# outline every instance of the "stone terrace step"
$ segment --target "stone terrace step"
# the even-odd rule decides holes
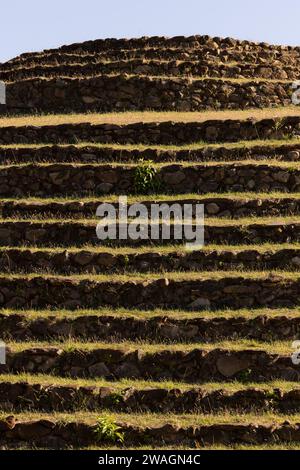
[[[107,76],[103,76],[85,79],[34,79],[18,82],[8,83],[7,88],[7,104],[6,109],[7,113],[66,112],[99,112],[145,110],[172,111],[196,111],[214,109],[242,109],[270,107],[291,105],[291,82],[269,81],[251,81],[246,80],[238,81],[230,79],[204,79],[196,80],[182,78],[132,77],[123,75],[113,76]]]
[[[200,47],[196,49],[192,48],[187,49],[185,48],[142,48],[127,50],[120,50],[112,49],[100,52],[66,53],[58,52],[48,53],[40,55],[30,55],[14,59],[0,65],[0,72],[13,71],[22,68],[28,68],[36,66],[79,65],[85,63],[96,64],[101,61],[109,63],[119,61],[138,60],[143,61],[156,60],[161,62],[170,61],[189,61],[198,62],[209,61],[215,64],[245,64],[259,65],[267,67],[271,65],[293,67],[298,66],[300,62],[300,54],[286,51],[256,51],[251,52],[244,50],[236,50],[228,48],[220,49],[213,49],[205,47]]]
[[[299,424],[287,422],[284,418],[277,417],[276,422],[270,418],[258,423],[254,415],[236,416],[236,420],[232,424],[220,416],[219,421],[205,418],[200,415],[191,415],[188,421],[185,416],[177,415],[175,420],[173,415],[159,417],[151,420],[153,424],[149,424],[149,415],[140,414],[140,419],[136,419],[137,415],[126,419],[124,415],[118,414],[110,418],[121,428],[119,430],[124,439],[124,443],[115,442],[113,448],[119,448],[124,450],[124,446],[150,446],[162,448],[169,445],[184,446],[183,449],[205,448],[221,444],[226,446],[247,444],[256,445],[274,445],[274,441],[294,445],[299,442]],[[10,449],[19,447],[31,449],[41,448],[60,449],[81,448],[93,446],[98,449],[102,445],[105,450],[109,449],[112,444],[101,436],[101,425],[97,424],[102,416],[88,414],[85,419],[82,413],[78,416],[67,419],[65,415],[40,415],[36,414],[24,415],[10,416],[1,420],[0,442],[4,449]]]
[[[21,343],[18,350],[7,351],[7,364],[0,366],[0,378],[2,373],[45,373],[60,377],[87,378],[105,378],[111,380],[123,379],[162,380],[174,380],[189,384],[204,383],[208,381],[223,382],[229,382],[233,380],[248,381],[261,381],[280,380],[292,382],[298,382],[300,375],[299,366],[294,365],[289,352],[283,354],[273,353],[269,350],[262,349],[229,349],[214,347],[210,349],[201,349],[201,345],[193,349],[178,345],[175,349],[167,345],[155,345],[149,350],[145,350],[142,345],[137,349],[124,343],[115,346],[105,345],[101,346],[95,345],[87,349],[84,344],[76,343],[70,348],[62,346],[50,347],[42,343],[30,348],[25,343]]]
[[[119,74],[124,73],[132,75],[151,76],[187,76],[202,77],[225,78],[259,78],[276,80],[296,80],[300,78],[299,67],[289,66],[273,65],[272,63],[267,65],[247,64],[225,64],[214,61],[167,61],[163,62],[159,61],[148,61],[137,59],[136,60],[108,62],[100,62],[92,63],[83,61],[79,64],[65,65],[67,64],[53,65],[37,65],[26,68],[22,67],[12,70],[2,71],[0,66],[0,80],[7,82],[13,82],[44,77],[49,78],[62,78],[66,77],[73,78],[91,77],[100,75]]]
[[[230,48],[236,50],[240,50],[265,52],[287,52],[295,54],[299,54],[299,47],[295,47],[278,45],[271,45],[266,43],[260,42],[243,41],[231,38],[212,37],[205,35],[195,35],[187,37],[182,36],[170,37],[161,37],[157,36],[126,39],[118,39],[112,38],[92,40],[83,42],[66,45],[56,48],[49,49],[39,52],[31,52],[23,54],[18,57],[31,57],[37,55],[42,55],[54,52],[67,53],[72,53],[75,51],[81,53],[88,51],[95,52],[107,50],[128,50],[138,48],[149,48],[153,47],[160,48],[176,48],[180,47],[185,49],[194,48],[205,46],[211,49],[226,48]]]
[[[171,197],[158,195],[146,198],[141,197],[128,197],[128,204],[135,203],[143,203],[149,210],[152,204],[157,203],[161,204],[163,203],[171,205],[175,203],[182,206],[185,204],[192,204],[193,208],[193,216],[195,216],[195,208],[197,203],[203,204],[206,218],[217,217],[239,219],[244,217],[295,216],[300,216],[300,196],[297,194],[292,194],[288,196],[284,193],[271,193],[267,194],[263,193],[247,193],[239,195],[232,194],[226,194],[201,196],[197,194],[191,194],[186,197],[175,196]],[[17,218],[22,219],[81,219],[81,220],[95,218],[97,207],[104,202],[110,202],[114,207],[118,215],[118,201],[112,197],[103,198],[91,197],[87,199],[49,199],[32,200],[24,199],[8,200],[2,199],[0,202],[0,214],[3,219]]]
[[[12,411],[16,412],[33,409],[37,411],[48,412],[74,412],[82,410],[100,411],[107,410],[125,413],[140,412],[197,413],[210,414],[224,411],[247,412],[260,411],[282,413],[297,413],[300,405],[300,389],[295,387],[287,391],[276,388],[265,389],[259,383],[254,387],[242,388],[236,391],[229,391],[224,387],[211,391],[203,387],[195,387],[186,389],[158,387],[136,388],[134,383],[130,386],[117,388],[113,385],[102,386],[78,386],[75,381],[70,385],[53,384],[53,377],[47,385],[39,383],[37,379],[31,382],[20,382],[0,381],[0,403],[2,411]]]
[[[85,312],[78,311],[48,312],[38,311],[33,315],[23,310],[0,313],[1,339],[8,341],[12,338],[16,341],[49,341],[50,338],[58,341],[65,338],[72,338],[77,340],[97,342],[102,341],[113,343],[117,341],[145,341],[153,343],[210,343],[225,340],[252,340],[269,342],[287,340],[293,341],[299,337],[300,327],[300,320],[296,309],[283,313],[275,311],[255,312],[250,316],[244,313],[233,311],[226,312],[227,316],[223,312],[206,310],[201,314],[201,308],[205,309],[205,302],[199,302],[198,308],[176,319],[176,311],[157,314],[147,314],[146,318],[142,312],[133,316],[130,312],[114,315],[114,311],[109,312],[105,309]],[[0,404],[2,395],[0,385]]]
[[[30,146],[12,147],[0,146],[0,164],[41,163],[107,163],[111,162],[128,163],[137,162],[141,160],[151,160],[156,163],[177,162],[233,161],[246,159],[259,160],[274,159],[278,161],[300,161],[300,144],[292,140],[286,143],[282,140],[278,140],[277,143],[268,143],[268,141],[259,141],[255,146],[255,141],[239,144],[226,144],[226,146],[219,146],[200,144],[189,147],[185,146],[175,148],[170,146],[160,147],[150,146],[145,148],[128,145],[91,144],[67,145]]]
[[[153,247],[152,251],[132,253],[94,250],[87,247],[83,250],[50,250],[44,249],[38,250],[11,249],[0,249],[0,268],[1,272],[22,273],[43,272],[65,274],[78,273],[76,274],[89,273],[97,274],[115,272],[165,272],[177,270],[181,272],[188,271],[245,270],[300,270],[300,248],[280,248],[280,244],[273,248],[272,246],[265,251],[257,250],[255,245],[246,249],[236,249],[224,246],[214,250],[208,247],[201,251],[188,252],[171,250],[157,251]]]
[[[249,307],[268,307],[272,308],[287,307],[294,307],[300,303],[300,278],[295,274],[288,273],[273,275],[258,272],[250,273],[240,273],[233,276],[231,272],[214,271],[206,273],[184,273],[180,274],[168,273],[166,278],[161,278],[157,275],[114,276],[113,280],[108,276],[95,276],[91,275],[67,277],[59,276],[34,276],[16,275],[9,277],[4,275],[0,276],[0,307],[5,308],[65,308],[69,309],[88,308],[98,308],[104,306],[108,306],[132,308],[192,308],[200,302],[209,305],[212,309],[225,308],[239,309]]]
[[[139,122],[125,125],[107,124],[90,124],[88,114],[85,122],[78,124],[67,123],[67,115],[65,124],[60,125],[14,126],[6,126],[0,127],[0,145],[15,144],[52,144],[56,143],[67,144],[81,142],[89,142],[108,143],[115,142],[120,144],[171,145],[185,145],[197,142],[219,143],[232,142],[239,142],[240,140],[277,139],[296,137],[300,135],[300,116],[286,116],[282,118],[266,119],[217,119],[200,122]]]
[[[96,227],[99,220],[89,221],[62,221],[56,220],[42,221],[32,220],[28,221],[16,220],[0,220],[0,246],[37,246],[41,247],[52,246],[76,246],[113,244],[115,246],[121,245],[130,246],[152,246],[166,244],[170,244],[170,240],[162,237],[162,225],[159,226],[159,240],[109,240],[100,242],[96,235]],[[206,221],[204,232],[205,244],[215,244],[242,245],[268,243],[300,243],[300,222],[287,219],[278,220],[258,219],[251,223],[250,219],[235,221],[226,220],[221,224]],[[181,241],[173,238],[173,225],[171,225],[170,238],[172,242],[181,244],[186,241],[185,235]],[[196,228],[192,226],[194,233]]]
[[[126,194],[157,193],[162,187],[166,193],[180,194],[196,192],[200,194],[232,192],[270,192],[274,191],[285,192],[298,192],[300,188],[300,170],[297,163],[293,163],[289,166],[283,163],[262,164],[262,162],[184,165],[179,164],[154,166],[150,163],[142,162],[135,166],[130,165],[64,164],[35,164],[4,166],[0,167],[0,178],[1,184],[0,193],[1,197],[23,197],[29,195],[38,197],[71,196],[87,196],[91,194]],[[145,174],[151,171],[151,180],[144,183]]]

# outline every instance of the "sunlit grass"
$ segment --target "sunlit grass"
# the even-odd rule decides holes
[[[286,135],[286,138],[274,139],[266,139],[240,140],[236,142],[212,143],[198,140],[192,143],[177,145],[143,144],[139,143],[133,144],[120,144],[116,142],[112,143],[100,143],[89,141],[84,141],[71,144],[64,143],[60,144],[42,143],[10,144],[0,145],[0,156],[2,151],[12,150],[12,155],[14,150],[17,151],[24,150],[24,154],[28,150],[41,150],[45,151],[45,161],[47,158],[47,151],[55,147],[61,151],[73,149],[89,153],[95,151],[104,150],[119,151],[122,158],[122,151],[131,152],[151,152],[155,151],[160,152],[174,152],[185,151],[192,152],[203,151],[204,149],[213,150],[218,150],[222,149],[231,150],[238,150],[242,151],[248,149],[254,151],[257,147],[257,151],[261,154],[265,151],[273,151],[275,160],[276,158],[275,152],[282,148],[292,148],[300,146],[299,138]],[[137,154],[136,158],[140,158]],[[31,156],[28,156],[29,161]]]
[[[149,426],[159,426],[166,423],[182,427],[229,424],[242,425],[253,424],[270,426],[272,424],[282,424],[286,420],[284,416],[269,412],[256,412],[241,414],[234,412],[227,411],[210,415],[200,414],[181,414],[175,415],[171,413],[135,413],[127,414],[123,413],[79,411],[72,414],[56,412],[47,413],[37,412],[30,412],[14,413],[15,418],[22,422],[31,420],[46,419],[58,422],[69,422],[80,421],[88,424],[95,425],[102,416],[108,417],[113,421],[119,423],[130,424],[134,426],[148,427]],[[300,423],[300,414],[288,415],[288,421],[292,424]],[[7,413],[0,413],[0,419],[5,419]]]
[[[33,374],[22,372],[13,374],[1,374],[0,379],[0,383],[10,382],[11,383],[25,382],[31,384],[70,386],[85,387],[85,386],[108,387],[114,390],[122,390],[133,387],[139,390],[146,388],[152,388],[173,390],[171,389],[188,390],[195,389],[210,392],[218,390],[223,390],[229,393],[234,393],[240,390],[246,390],[255,388],[261,390],[269,390],[279,389],[285,392],[292,390],[299,390],[300,384],[293,382],[276,380],[264,382],[249,382],[245,383],[237,380],[222,383],[218,382],[208,382],[201,384],[193,385],[186,383],[177,381],[167,380],[156,381],[150,380],[122,379],[113,382],[100,377],[98,378],[72,378],[43,374]]]
[[[165,112],[148,111],[142,112],[137,111],[135,112],[130,111],[126,112],[101,114],[102,113],[70,114],[58,114],[0,117],[0,127],[15,126],[26,126],[33,125],[37,126],[52,125],[57,125],[70,123],[76,124],[86,122],[92,124],[116,124],[123,125],[140,122],[163,122],[167,121],[182,122],[202,122],[206,120],[245,119],[255,118],[256,119],[278,118],[290,116],[300,116],[300,112],[299,107],[291,105],[286,107],[240,110],[209,111],[193,112],[175,112],[177,111]]]
[[[209,200],[213,199],[216,204],[218,199],[223,200],[225,199],[230,200],[244,201],[246,200],[257,201],[261,199],[266,201],[277,199],[300,199],[300,192],[291,192],[289,193],[277,191],[261,192],[252,192],[246,191],[244,192],[229,192],[211,193],[199,194],[195,193],[173,194],[162,194],[136,195],[128,194],[127,199],[128,203],[143,202],[177,201],[181,202]],[[38,207],[42,207],[45,204],[53,203],[62,204],[71,203],[75,202],[80,204],[85,203],[102,201],[114,203],[119,201],[119,195],[102,195],[91,193],[92,194],[80,196],[78,195],[73,196],[65,195],[55,197],[51,196],[46,198],[37,197],[33,195],[30,197],[10,197],[1,198],[1,203],[12,202],[27,205],[38,204]]]
[[[132,247],[130,246],[105,246],[85,245],[78,247],[70,245],[65,249],[59,247],[37,246],[18,246],[0,247],[0,253],[4,254],[10,251],[29,251],[33,253],[37,252],[54,253],[68,252],[74,254],[79,252],[86,251],[99,254],[104,253],[109,253],[116,256],[121,255],[128,255],[137,256],[152,253],[156,253],[164,255],[173,254],[183,255],[188,254],[184,244],[182,245],[171,245],[143,246]],[[284,243],[280,244],[266,243],[251,245],[226,245],[208,244],[195,251],[209,253],[213,252],[222,253],[241,253],[244,251],[256,251],[259,253],[275,253],[279,251],[295,251],[295,257],[299,249],[300,251],[300,243]]]
[[[89,316],[104,317],[109,316],[115,318],[129,318],[145,320],[149,320],[162,317],[171,320],[191,320],[201,318],[214,319],[218,318],[235,319],[241,317],[249,320],[261,316],[276,318],[277,317],[298,318],[300,314],[300,304],[298,307],[288,308],[276,308],[278,309],[267,308],[235,309],[237,310],[224,309],[193,311],[189,311],[182,309],[167,309],[157,308],[152,310],[140,309],[128,309],[120,307],[116,308],[109,307],[93,309],[85,309],[69,310],[60,308],[58,309],[45,309],[33,310],[24,308],[16,309],[0,309],[0,315],[10,316],[11,315],[19,315],[23,316],[25,321],[30,321],[39,318],[43,318],[52,317],[58,320],[65,318],[73,319],[74,318]]]
[[[246,280],[271,280],[276,279],[276,281],[284,283],[290,281],[297,281],[300,277],[300,272],[293,272],[281,270],[272,271],[268,270],[256,271],[228,271],[211,271],[187,272],[173,271],[166,273],[151,273],[131,272],[128,274],[123,274],[113,273],[113,280],[110,274],[94,274],[90,273],[82,274],[74,274],[67,276],[56,274],[43,274],[43,279],[55,279],[58,281],[72,281],[75,283],[82,281],[86,281],[104,283],[111,283],[118,282],[122,283],[135,281],[139,282],[147,281],[152,282],[166,277],[171,281],[176,281],[180,282],[187,281],[200,281],[211,280],[230,279],[234,282],[235,279]],[[36,278],[40,278],[40,275],[35,273],[23,274],[0,274],[0,279],[21,279],[28,280]]]
[[[22,162],[18,163],[0,164],[0,170],[4,170],[4,171],[21,168],[33,168],[37,170],[39,168],[48,168],[51,170],[52,166],[58,172],[72,168],[76,169],[78,168],[82,170],[91,168],[103,168],[104,170],[116,168],[133,169],[142,164],[139,162],[109,162],[111,163],[103,162],[96,163],[67,162],[68,163],[61,162],[57,163],[47,162],[39,162],[35,163],[31,162]],[[176,162],[179,171],[180,167],[187,168],[191,167],[195,170],[208,167],[232,167],[237,168],[246,166],[263,167],[267,167],[269,171],[278,169],[297,170],[300,168],[300,161],[286,162],[288,161],[279,161],[275,159],[262,160],[248,159],[238,161],[216,161],[194,162],[180,161],[182,162]],[[166,169],[173,166],[168,162],[156,162],[154,161],[150,163],[151,167],[159,169]]]
[[[77,351],[79,353],[90,352],[103,349],[107,350],[121,350],[125,352],[134,351],[138,349],[146,353],[153,354],[163,350],[188,352],[197,349],[205,351],[211,351],[218,349],[229,351],[242,351],[246,350],[265,351],[269,354],[290,355],[295,351],[292,348],[291,341],[275,341],[271,343],[250,339],[240,339],[233,341],[228,340],[220,341],[216,341],[212,343],[203,342],[191,343],[171,343],[167,342],[153,343],[144,340],[128,341],[119,341],[112,343],[109,341],[88,342],[90,341],[79,341],[75,338],[67,338],[62,341],[55,340],[47,341],[35,341],[19,342],[12,340],[6,343],[12,352],[20,352],[28,349],[37,348],[57,348],[67,353]]]

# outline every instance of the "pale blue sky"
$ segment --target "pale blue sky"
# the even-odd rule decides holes
[[[237,38],[281,44],[300,45],[300,0],[148,0],[2,0],[0,7],[0,63],[23,52],[60,46],[60,45],[92,39],[110,37],[137,37],[145,35],[179,35],[208,34],[214,36],[229,36]]]

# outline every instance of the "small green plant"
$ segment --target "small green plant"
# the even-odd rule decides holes
[[[125,266],[128,266],[130,262],[129,256],[127,254],[123,256],[123,261]]]
[[[124,432],[119,431],[121,429],[109,416],[105,416],[98,419],[98,422],[94,432],[96,433],[97,441],[104,441],[112,443],[124,443]]]
[[[249,382],[251,378],[252,373],[252,369],[251,368],[247,368],[249,369],[244,370],[239,373],[239,380],[242,382]]]
[[[139,160],[139,163],[135,170],[134,177],[134,189],[136,193],[141,194],[146,194],[152,192],[157,192],[160,188],[160,182],[158,178],[158,170],[153,166],[153,162],[150,160]]]
[[[118,405],[122,403],[123,401],[123,397],[122,393],[114,392],[109,396],[109,400],[112,405]]]
[[[284,126],[285,122],[284,118],[278,118],[275,120],[274,127],[275,134],[278,138],[282,132],[280,132]]]
[[[278,398],[278,390],[274,389],[270,389],[272,390],[266,390],[265,392],[266,400],[267,398],[270,402],[275,403]]]

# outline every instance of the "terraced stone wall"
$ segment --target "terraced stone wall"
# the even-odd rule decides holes
[[[98,40],[20,56],[0,66],[0,76],[8,81],[9,112],[25,113],[31,126],[7,127],[5,118],[0,129],[1,160],[0,177],[0,333],[7,346],[7,364],[0,366],[0,448],[66,448],[92,446],[180,446],[199,448],[223,446],[299,446],[300,370],[292,343],[299,339],[300,251],[299,117],[277,118],[296,109],[256,109],[291,103],[290,80],[299,74],[300,48],[272,46],[228,39],[195,36],[190,38],[143,38],[135,40]],[[131,198],[129,203],[144,199],[150,202],[205,204],[205,248],[192,252],[184,250],[183,240],[173,242],[174,223],[168,240],[162,237],[162,222],[158,240],[130,240],[100,242],[96,236],[96,207],[106,200],[117,203],[120,190]],[[209,109],[238,109],[238,113],[207,113],[218,118],[202,123],[200,113],[194,113],[193,122],[187,123],[185,113],[175,118],[183,122],[168,122],[170,114],[126,115],[126,121],[110,115],[108,125],[94,123],[108,122],[93,115],[31,118],[30,112],[98,111],[158,109],[200,110]],[[151,189],[136,185],[135,176],[143,165],[149,165],[163,185]],[[101,431],[107,411],[113,423],[120,423],[125,443],[108,441]],[[149,118],[158,121],[123,125],[114,124]],[[250,115],[274,117],[266,120],[242,120]],[[234,115],[241,120],[221,120]]]
[[[244,217],[249,217],[255,213],[258,216],[272,216],[274,217],[294,214],[294,216],[300,215],[300,198],[291,197],[271,198],[262,198],[245,197],[241,194],[240,198],[231,198],[230,195],[217,197],[185,198],[177,199],[176,202],[182,205],[186,203],[192,204],[192,215],[195,217],[197,203],[202,203],[204,206],[204,212],[207,218],[212,217],[216,217],[238,219]],[[97,207],[106,201],[98,199],[93,200],[83,201],[69,200],[71,201],[60,201],[52,202],[47,200],[36,204],[26,201],[0,201],[0,213],[2,217],[7,219],[17,217],[23,219],[31,219],[35,217],[44,217],[48,216],[55,217],[57,221],[61,221],[65,218],[73,219],[75,223],[79,219],[88,221],[95,218]],[[150,210],[152,201],[140,201]],[[116,210],[116,214],[119,214],[119,209],[118,202],[111,202]],[[163,201],[169,205],[173,204],[175,200],[171,198]]]
[[[253,64],[261,65],[263,69],[267,70],[271,67],[278,67],[281,71],[286,67],[296,67],[299,63],[300,59],[299,50],[294,50],[288,47],[280,49],[270,47],[263,50],[257,47],[250,51],[241,47],[235,48],[226,47],[218,48],[212,48],[204,45],[193,48],[182,47],[174,48],[167,46],[163,48],[151,47],[141,47],[134,49],[124,49],[116,48],[99,50],[98,52],[94,52],[91,48],[85,51],[76,50],[63,52],[59,49],[48,52],[25,54],[1,65],[0,69],[2,73],[12,72],[23,67],[28,68],[41,65],[54,66],[60,65],[64,66],[88,63],[96,64],[102,61],[107,63],[112,62],[122,61],[126,62],[130,60],[148,61],[155,60],[160,62],[173,61],[193,61],[201,64],[205,61],[209,61],[213,67],[218,61],[228,65],[233,62],[237,63],[237,71],[239,67],[247,67],[242,64]]]
[[[96,222],[89,224],[82,223],[75,221],[55,221],[51,222],[36,221],[33,225],[30,221],[3,221],[0,230],[0,246],[16,246],[29,245],[44,246],[48,244],[63,246],[71,245],[76,246],[100,244],[96,234]],[[300,239],[300,224],[296,221],[295,223],[277,222],[268,224],[259,222],[243,226],[239,225],[205,225],[205,244],[223,243],[225,242],[235,245],[239,244],[262,243],[270,242],[273,243],[299,243]],[[152,244],[168,244],[169,240],[161,238],[161,226],[158,240],[152,240]],[[137,246],[144,243],[144,240],[129,240],[130,244]],[[117,240],[115,245],[122,244],[127,244],[128,240]],[[171,238],[176,242],[172,234],[171,229]]]
[[[161,62],[157,60],[134,59],[126,60],[113,60],[110,62],[100,62],[101,57],[95,58],[86,57],[82,56],[80,64],[75,63],[56,65],[51,65],[51,58],[50,63],[46,68],[43,63],[40,66],[38,63],[31,67],[14,67],[12,70],[12,64],[0,66],[0,80],[7,82],[12,82],[35,78],[76,77],[80,78],[115,74],[125,74],[142,76],[163,77],[200,77],[246,79],[253,79],[254,76],[260,79],[285,80],[297,80],[300,76],[299,67],[297,61],[294,66],[290,65],[278,65],[276,61],[264,64],[238,64],[232,65],[225,63],[217,63],[211,57],[210,61],[204,59],[194,60],[171,60],[167,62]]]
[[[39,196],[52,195],[76,194],[87,195],[94,191],[98,194],[109,193],[122,194],[139,193],[136,180],[136,168],[121,166],[114,167],[104,166],[96,167],[92,165],[78,166],[69,164],[63,165],[55,165],[29,165],[19,167],[13,166],[0,170],[0,178],[1,184],[0,193],[2,197],[13,195],[21,197],[30,194],[35,194]],[[296,168],[275,168],[270,165],[246,164],[242,166],[233,164],[210,166],[199,166],[168,165],[160,168],[153,178],[153,184],[163,187],[166,193],[176,189],[178,194],[193,192],[203,193],[216,192],[226,192],[232,190],[236,192],[251,191],[273,191],[296,192],[300,191],[300,171]],[[83,183],[83,175],[87,177]]]
[[[260,390],[252,388],[231,393],[221,390],[208,392],[200,387],[188,390],[160,388],[148,388],[144,390],[138,390],[134,386],[117,391],[111,386],[102,387],[92,386],[72,386],[31,384],[18,382],[17,383],[1,382],[0,387],[0,405],[9,411],[13,408],[17,410],[28,407],[34,406],[36,410],[59,411],[75,411],[81,407],[85,407],[89,410],[109,409],[130,412],[157,410],[176,413],[184,412],[192,412],[211,413],[211,407],[221,412],[225,409],[238,411],[242,409],[250,411],[263,408],[271,411],[275,409],[280,412],[296,411],[300,403],[300,396],[299,389],[282,393],[278,390]],[[20,396],[24,397],[24,404],[20,404]],[[270,403],[270,395],[272,395],[272,400]]]
[[[17,372],[26,371],[34,373],[46,373],[55,370],[55,375],[78,377],[87,377],[126,378],[133,378],[161,380],[166,379],[180,380],[184,382],[199,383],[210,380],[216,380],[221,382],[231,377],[238,377],[246,369],[251,369],[249,380],[261,378],[268,379],[274,378],[283,379],[289,376],[291,381],[297,381],[300,377],[299,369],[292,364],[289,356],[279,355],[257,350],[241,351],[230,351],[219,349],[208,351],[197,349],[186,352],[182,350],[169,350],[146,352],[139,350],[134,350],[103,348],[91,351],[77,350],[71,352],[56,348],[41,348],[29,349],[18,352],[7,352],[7,365],[0,365],[0,374],[8,371]]]
[[[225,274],[221,280],[179,281],[163,279],[140,282],[134,280],[126,282],[122,281],[111,282],[88,280],[77,281],[38,277],[27,279],[17,278],[1,280],[0,305],[4,308],[34,308],[37,304],[42,308],[98,308],[102,306],[151,307],[193,308],[193,302],[199,298],[199,292],[203,300],[213,308],[272,307],[292,307],[296,305],[299,299],[300,285],[300,279],[287,279],[283,281],[274,279],[250,279],[241,277],[234,279],[226,278]]]
[[[20,272],[22,266],[22,272],[29,272],[38,271],[43,266],[47,271],[61,274],[80,273],[103,273],[129,271],[151,272],[157,270],[173,271],[171,270],[188,271],[192,265],[194,271],[211,270],[239,269],[242,267],[268,269],[285,269],[298,270],[300,266],[300,258],[297,250],[282,249],[282,251],[261,253],[257,250],[251,249],[240,252],[214,251],[215,250],[184,254],[179,252],[162,254],[157,252],[134,255],[134,254],[119,255],[108,252],[99,253],[86,250],[79,251],[75,253],[66,250],[54,251],[41,250],[37,251],[29,248],[25,250],[11,249],[0,251],[0,267],[3,271]]]
[[[241,109],[259,107],[282,106],[291,104],[292,89],[290,82],[242,82],[207,79],[196,80],[179,78],[174,78],[128,77],[122,76],[101,76],[85,79],[29,80],[7,84],[7,112],[31,112],[35,111],[52,112],[83,112],[92,111],[99,112],[120,111],[124,110],[195,111],[210,109]]]
[[[291,144],[271,146],[266,145],[244,146],[227,148],[223,146],[215,147],[205,146],[193,149],[183,148],[179,148],[175,150],[149,147],[144,149],[140,148],[128,148],[92,145],[83,145],[79,147],[72,145],[66,145],[62,148],[56,145],[51,146],[23,147],[16,147],[12,148],[6,147],[1,148],[2,164],[39,163],[47,162],[56,163],[110,163],[114,162],[121,163],[144,161],[152,161],[157,163],[172,162],[182,162],[235,161],[242,159],[240,158],[258,160],[272,158],[278,161],[300,161],[299,143]]]
[[[67,52],[69,53],[74,51],[82,53],[89,51],[98,52],[104,50],[108,50],[121,49],[126,50],[150,47],[160,48],[163,50],[164,47],[177,48],[183,47],[190,48],[196,48],[200,46],[204,46],[211,50],[222,48],[227,48],[238,49],[248,51],[258,51],[262,52],[267,51],[293,51],[295,54],[300,52],[300,48],[296,47],[277,45],[270,45],[266,43],[257,43],[245,40],[239,40],[232,38],[211,37],[207,35],[193,35],[188,37],[182,36],[170,37],[158,36],[124,39],[111,38],[86,41],[82,43],[76,43],[62,46],[58,49],[48,49],[43,53],[51,53],[51,51]],[[21,57],[31,56],[35,53],[28,53],[21,55]]]
[[[49,143],[66,143],[82,141],[107,143],[116,142],[120,144],[130,144],[137,143],[153,145],[153,144],[172,145],[188,144],[201,141],[212,142],[236,142],[240,140],[268,139],[273,138],[279,139],[285,136],[300,136],[300,118],[296,116],[279,119],[247,120],[209,120],[202,122],[193,122],[189,123],[168,121],[159,123],[144,123],[140,122],[126,125],[108,124],[97,124],[93,125],[88,123],[59,125],[55,126],[40,126],[0,127],[0,144]],[[228,148],[227,153],[232,152]],[[53,151],[53,148],[46,150]]]
[[[12,337],[16,340],[26,337],[27,339],[43,341],[53,338],[53,340],[74,336],[79,339],[88,341],[96,339],[113,343],[124,340],[131,341],[143,340],[148,341],[159,341],[169,345],[175,341],[182,342],[187,342],[196,346],[199,342],[211,343],[212,340],[216,341],[244,338],[263,341],[267,339],[278,340],[293,340],[299,337],[300,329],[300,318],[281,315],[271,318],[263,314],[258,310],[257,316],[250,318],[238,316],[226,318],[217,311],[216,316],[212,313],[210,318],[199,317],[196,311],[190,312],[191,318],[176,319],[167,315],[157,314],[147,320],[136,317],[116,317],[105,313],[105,308],[102,317],[91,312],[79,317],[75,312],[63,317],[59,317],[53,312],[45,317],[31,317],[22,312],[6,314],[0,314],[0,325],[3,339]],[[4,394],[0,393],[0,404]],[[300,392],[298,388],[298,394],[300,403]],[[3,385],[0,381],[0,392]]]
[[[178,444],[190,447],[194,445],[195,441],[204,446],[219,444],[233,444],[237,442],[248,444],[249,442],[264,445],[280,441],[284,443],[299,441],[300,428],[298,424],[287,423],[274,425],[232,424],[195,425],[184,427],[170,424],[146,426],[118,423],[121,432],[126,436],[126,444],[152,445],[161,446],[161,442],[171,445]],[[0,444],[6,444],[8,439],[12,446],[20,447],[31,444],[38,448],[63,449],[68,449],[70,445],[75,446],[86,446],[104,444],[108,442],[98,437],[97,432],[97,426],[79,421],[57,421],[46,418],[26,422],[17,422],[12,418],[0,421]]]

